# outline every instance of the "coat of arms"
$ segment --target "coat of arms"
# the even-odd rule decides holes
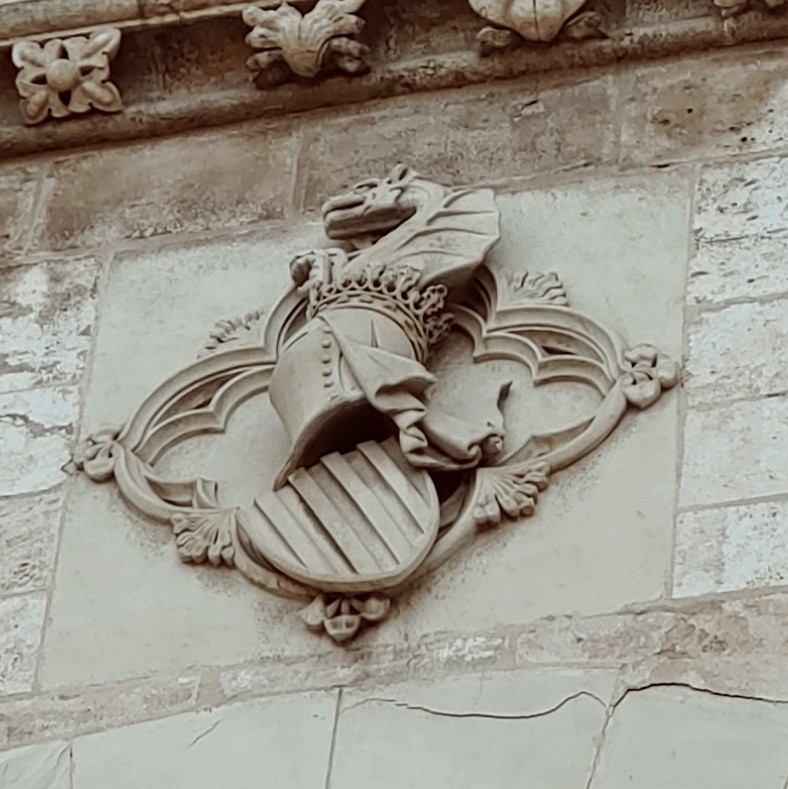
[[[490,189],[443,187],[398,164],[387,177],[366,180],[324,204],[324,231],[338,246],[301,253],[289,263],[292,285],[266,318],[256,312],[218,324],[199,359],[155,388],[122,428],[95,432],[78,449],[77,462],[94,481],[114,478],[126,501],[147,516],[172,525],[179,554],[186,562],[232,565],[269,592],[302,601],[301,616],[306,625],[343,643],[365,624],[381,621],[407,586],[445,562],[484,529],[531,514],[551,475],[596,448],[614,429],[629,405],[646,408],[678,380],[678,366],[650,345],[628,346],[590,317],[572,309],[556,274],[521,271],[509,276],[493,274],[483,263],[499,236],[499,212]],[[223,431],[238,404],[264,392],[289,434],[289,451],[276,461],[280,471],[248,501],[227,505],[215,480],[166,478],[156,467],[164,453],[192,435]],[[538,387],[569,379],[593,388],[599,397],[595,413],[549,431],[510,436],[505,415],[511,381],[493,381],[481,388],[469,382],[459,399],[440,396],[440,366],[455,334],[464,335],[472,344],[471,366],[493,358],[521,364]]]

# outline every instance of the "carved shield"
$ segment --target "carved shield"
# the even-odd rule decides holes
[[[329,453],[313,466],[296,470],[279,490],[268,492],[256,499],[255,506],[247,510],[244,528],[249,538],[270,563],[293,578],[326,591],[359,592],[391,587],[403,580],[417,568],[430,550],[437,536],[440,511],[436,492],[429,474],[410,466],[402,455],[397,440],[392,438],[382,442],[365,442],[349,453]]]

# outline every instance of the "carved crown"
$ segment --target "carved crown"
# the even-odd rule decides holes
[[[430,348],[446,335],[452,323],[452,315],[444,310],[447,291],[446,285],[436,284],[418,288],[420,272],[408,266],[388,266],[381,264],[372,264],[363,268],[346,271],[331,281],[317,284],[309,290],[308,314],[310,318],[324,311],[341,307],[356,307],[367,310],[375,310],[397,322],[413,344],[418,360],[423,361],[427,356]]]

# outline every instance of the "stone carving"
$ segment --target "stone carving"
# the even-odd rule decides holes
[[[483,55],[518,46],[524,40],[530,42],[550,42],[561,34],[572,39],[600,38],[605,35],[601,30],[601,17],[593,12],[578,13],[588,0],[469,0],[471,7],[492,25],[482,29],[477,36]]]
[[[735,16],[748,9],[751,5],[750,0],[714,0],[714,5],[720,9],[723,18],[727,18]],[[763,3],[770,12],[777,9],[787,4],[788,0],[763,0]]]
[[[60,118],[96,109],[106,112],[119,112],[122,108],[122,100],[117,87],[109,81],[111,61],[119,50],[121,32],[113,27],[93,31],[89,37],[78,36],[62,39],[52,39],[42,45],[35,42],[25,41],[15,44],[12,50],[12,59],[19,72],[16,78],[16,87],[21,97],[20,108],[25,122],[32,125],[42,122],[49,116]]]
[[[200,359],[173,375],[147,397],[123,427],[94,433],[76,450],[75,461],[95,481],[113,477],[126,500],[145,515],[172,526],[182,560],[232,566],[271,593],[302,601],[301,617],[308,627],[342,643],[387,615],[394,600],[411,583],[445,562],[483,530],[532,514],[550,475],[589,453],[611,433],[629,406],[646,408],[678,380],[678,366],[650,345],[628,346],[589,316],[574,310],[556,273],[528,272],[505,275],[484,266],[485,255],[499,238],[499,213],[491,189],[443,187],[398,164],[386,178],[366,180],[324,204],[323,218],[326,235],[343,246],[298,254],[289,265],[293,284],[265,319],[259,311],[218,325]],[[277,460],[280,470],[245,502],[226,503],[217,481],[201,478],[171,479],[160,470],[164,453],[193,436],[223,432],[237,407],[254,396],[273,407],[289,435],[288,447]],[[469,376],[492,360],[513,363],[537,387],[570,380],[591,388],[599,400],[593,412],[547,430],[533,424],[526,435],[511,433],[505,413],[512,396],[512,380],[487,375],[475,386]],[[451,345],[463,339],[472,350],[445,375],[458,375],[460,399],[441,392],[441,362],[451,360]]]
[[[294,75],[305,78],[313,78],[323,71],[337,70],[350,74],[357,74],[368,70],[367,57],[369,49],[354,38],[363,31],[365,21],[355,14],[363,5],[366,0],[318,0],[313,9],[304,14],[286,1],[274,10],[262,9],[254,5],[247,7],[243,13],[243,21],[254,29],[245,37],[248,46],[261,51],[247,59],[247,67],[257,75],[256,81],[259,86],[272,86],[286,81]]]

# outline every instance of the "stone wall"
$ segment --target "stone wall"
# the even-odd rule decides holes
[[[402,97],[138,142],[8,161],[0,166],[0,781],[8,789],[96,789],[106,787],[465,787],[521,785],[549,789],[784,788],[788,779],[788,397],[788,199],[788,62],[780,42],[647,64],[629,64]],[[317,211],[323,199],[362,177],[382,173],[400,159],[441,183],[494,185],[502,215],[502,239],[489,256],[490,264],[559,271],[573,302],[632,339],[653,342],[683,361],[683,383],[645,413],[629,417],[595,454],[555,476],[534,517],[494,529],[400,600],[388,621],[342,648],[299,627],[294,604],[265,594],[236,573],[179,563],[169,530],[127,509],[114,486],[91,483],[69,462],[75,441],[104,424],[121,422],[155,384],[195,357],[216,319],[270,307],[287,282],[287,260],[322,240]],[[182,464],[204,459],[222,479],[240,479],[251,464],[266,462],[267,435],[254,410],[246,406],[215,452],[199,439]]]

